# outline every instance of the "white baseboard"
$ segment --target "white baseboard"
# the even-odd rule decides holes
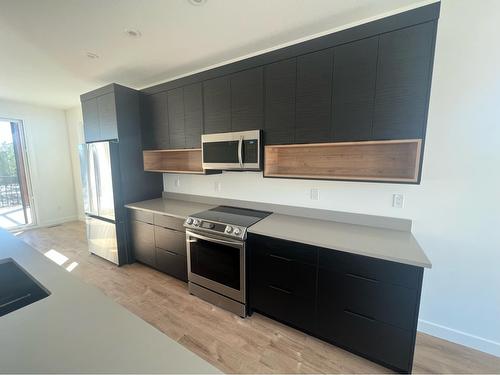
[[[418,331],[419,331],[465,346],[500,357],[500,343],[481,337],[434,323],[424,320],[419,319],[418,326]]]
[[[63,217],[50,220],[42,222],[34,226],[35,228],[38,227],[45,227],[62,224],[68,222],[74,221],[78,221],[79,217],[75,215],[71,216],[65,217]]]

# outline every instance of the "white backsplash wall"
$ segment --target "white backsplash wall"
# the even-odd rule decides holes
[[[443,0],[439,23],[427,136],[421,185],[412,185],[262,178],[262,173],[236,172],[205,176],[189,175],[165,175],[165,191],[212,196],[406,218],[413,219],[413,232],[433,264],[433,269],[425,271],[419,329],[441,337],[480,349],[500,356],[500,294],[497,289],[500,284],[500,237],[498,233],[500,226],[500,123],[500,49],[491,47],[498,44],[500,1],[483,0],[480,6],[468,0]],[[393,193],[403,193],[405,198],[404,208],[392,208]],[[310,188],[319,188],[320,199],[316,201],[310,199]],[[215,186],[220,181],[220,191],[216,191]],[[178,177],[180,185],[175,184]]]

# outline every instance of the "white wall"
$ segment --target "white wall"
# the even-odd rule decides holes
[[[500,226],[500,104],[500,24],[500,0],[483,0],[480,7],[476,2],[465,0],[443,0],[439,25],[422,181],[419,186],[409,185],[269,179],[263,179],[261,173],[227,173],[209,176],[181,175],[165,175],[165,191],[233,198],[406,218],[414,220],[413,232],[434,265],[430,271],[426,269],[420,314],[420,330],[500,356],[500,237],[498,233]],[[406,203],[403,209],[391,208],[392,193],[405,193]],[[309,200],[309,191],[312,187],[320,189],[320,201]],[[221,192],[216,192],[214,188],[215,182],[221,182]],[[180,178],[180,187],[175,187],[175,178]]]
[[[75,200],[77,213],[79,220],[84,220],[85,218],[83,204],[82,185],[80,173],[80,164],[78,148],[79,145],[85,143],[84,136],[82,110],[81,105],[65,110],[65,115],[68,132],[70,157],[71,157],[71,164],[73,172],[73,179]]]
[[[77,219],[73,180],[73,173],[71,163],[65,114],[63,110],[44,107],[0,99],[0,117],[22,120],[25,132],[29,166],[30,166],[32,187],[34,197],[34,204],[37,217],[37,224],[42,226],[55,224]]]

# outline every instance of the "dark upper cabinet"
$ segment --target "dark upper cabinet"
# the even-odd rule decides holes
[[[333,141],[358,141],[371,139],[372,133],[372,126],[373,108],[377,70],[378,36],[342,45],[334,49],[333,93],[332,98]]]
[[[167,112],[167,94],[163,92],[143,97],[141,108],[142,112],[142,133],[143,149],[167,149],[170,147],[169,126]]]
[[[435,22],[429,22],[423,24],[380,35],[379,45],[376,90],[373,124],[373,139],[379,139],[423,138],[426,120],[433,51],[433,43],[435,32]]]
[[[295,112],[297,61],[296,57],[288,60],[281,61],[271,64],[265,66],[264,70],[265,92],[265,119],[264,126],[265,134],[264,138],[266,144],[282,144],[293,143],[295,130]]]
[[[227,132],[231,131],[231,97],[230,76],[224,76],[203,82],[204,117],[204,132],[208,134],[212,133]]]
[[[240,131],[258,129],[262,129],[263,125],[263,96],[264,92],[263,85],[263,67],[258,67],[233,74],[230,79],[231,97],[231,131]]]
[[[94,98],[82,101],[82,109],[84,129],[85,142],[94,142],[100,140],[100,130],[98,109],[97,98]]]
[[[97,97],[97,103],[99,116],[100,132],[100,140],[110,140],[118,138],[118,133],[117,118],[116,107],[115,94],[113,92]]]
[[[118,131],[115,96],[114,92],[107,92],[107,93],[88,99],[82,99],[82,109],[84,125],[85,142],[93,142],[111,140],[118,138]],[[112,90],[112,86],[108,86],[107,89]]]
[[[311,143],[324,142],[330,138],[332,130],[331,123],[331,107],[333,56],[333,49],[327,49],[298,57],[297,64],[296,112],[295,133],[295,143]]]
[[[186,148],[199,148],[201,145],[201,137],[203,130],[203,109],[202,86],[201,82],[190,85],[184,87],[184,96],[185,128],[185,136]]]
[[[185,148],[185,123],[184,104],[183,89],[182,87],[167,92],[167,106],[169,130],[170,144],[170,148]]]

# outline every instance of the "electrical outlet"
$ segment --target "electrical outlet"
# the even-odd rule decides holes
[[[178,188],[180,187],[180,177],[177,176],[175,179],[174,184],[175,187]]]
[[[214,188],[215,192],[221,192],[221,183],[220,181],[216,181],[214,184]]]
[[[393,199],[392,206],[396,208],[403,208],[404,206],[404,204],[405,198],[403,194],[393,194]]]
[[[310,199],[318,201],[320,198],[320,196],[319,189],[314,188],[310,190]]]

